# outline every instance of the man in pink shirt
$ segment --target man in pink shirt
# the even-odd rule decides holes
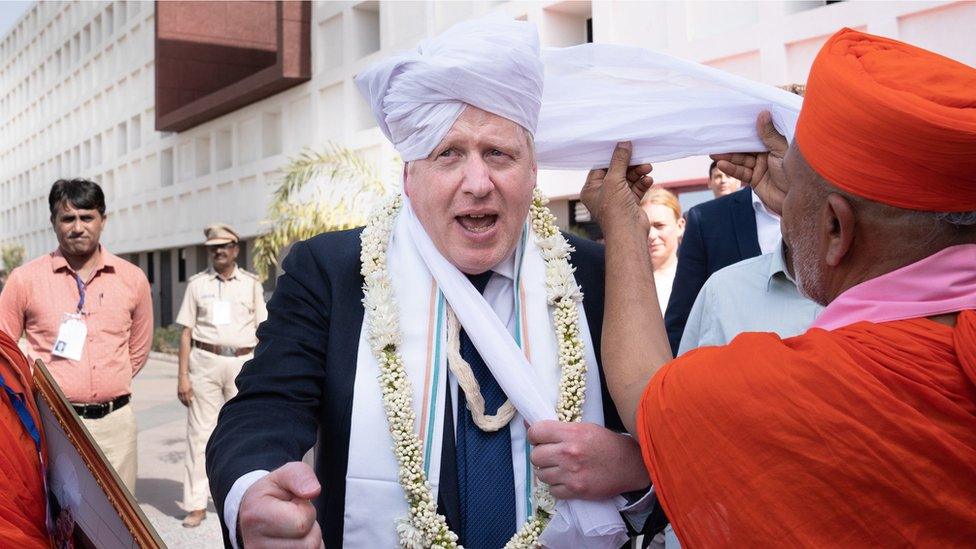
[[[150,286],[144,273],[136,266],[110,253],[98,243],[106,221],[104,193],[96,183],[82,179],[62,180],[55,182],[49,195],[51,221],[59,244],[58,249],[13,270],[0,297],[0,328],[16,339],[25,333],[32,357],[42,359],[94,438],[131,492],[135,491],[137,461],[135,416],[129,403],[132,379],[146,362],[151,344],[153,324]]]

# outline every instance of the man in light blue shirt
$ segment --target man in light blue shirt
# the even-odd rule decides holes
[[[793,278],[786,247],[781,238],[770,253],[740,261],[717,271],[708,278],[698,295],[691,310],[680,341],[678,355],[703,346],[725,345],[742,332],[773,332],[784,338],[804,333],[824,307],[800,295]],[[669,524],[663,534],[655,537],[649,547],[661,549],[680,549],[680,545]]]
[[[802,296],[798,291],[789,266],[788,251],[781,241],[771,253],[744,260],[717,271],[706,281],[693,306],[680,342],[678,355],[702,346],[727,344],[737,335],[744,332],[773,332],[784,338],[805,333],[823,307]]]

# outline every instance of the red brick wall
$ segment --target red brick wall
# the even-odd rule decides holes
[[[298,1],[158,1],[156,5],[156,110],[158,130],[182,130],[235,109],[310,78],[310,4]]]

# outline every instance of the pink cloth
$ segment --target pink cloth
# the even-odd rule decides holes
[[[976,309],[976,243],[949,247],[922,260],[850,288],[830,303],[818,317],[811,327],[831,330],[862,321],[868,321],[876,323],[924,317],[972,309]]]
[[[131,393],[131,381],[148,359],[152,339],[153,317],[150,284],[140,268],[110,253],[102,246],[100,261],[87,283],[84,317],[88,330],[85,346],[80,361],[54,356],[51,352],[58,333],[63,313],[75,313],[79,300],[79,293],[74,273],[60,251],[49,253],[13,270],[0,297],[0,328],[16,340],[25,333],[32,359],[41,358],[70,402],[83,404],[104,402]]]

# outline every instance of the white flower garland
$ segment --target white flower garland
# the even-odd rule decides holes
[[[415,418],[412,403],[412,392],[399,349],[402,339],[399,324],[399,312],[387,263],[387,251],[396,218],[403,204],[402,196],[397,195],[377,208],[370,217],[362,234],[361,271],[364,278],[364,308],[368,331],[367,338],[379,366],[384,407],[394,444],[393,450],[399,464],[399,479],[410,507],[409,517],[398,519],[396,526],[401,546],[412,549],[438,549],[459,548],[457,535],[448,528],[445,517],[439,514],[423,466],[422,442],[414,430]],[[536,189],[530,209],[531,224],[546,266],[546,287],[548,304],[553,307],[553,322],[559,348],[558,361],[561,368],[560,395],[557,404],[557,417],[560,421],[581,422],[586,382],[586,366],[578,321],[578,303],[583,299],[568,259],[572,248],[556,227],[555,218],[546,206],[548,200]],[[506,545],[506,549],[536,548],[540,546],[539,538],[555,511],[555,501],[546,485],[536,479],[533,495],[536,512]]]

